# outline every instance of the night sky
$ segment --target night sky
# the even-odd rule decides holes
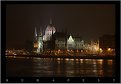
[[[96,40],[101,36],[105,34],[109,34],[114,35],[115,33],[115,5],[111,4],[23,4],[25,5],[19,4],[13,4],[11,5],[7,5],[6,8],[6,46],[7,48],[14,47],[23,47],[27,39],[28,40],[32,40],[34,36],[35,25],[38,29],[41,28],[42,28],[44,31],[49,23],[50,18],[52,18],[53,24],[57,31],[67,30],[68,34],[70,34],[75,37],[79,36],[83,38],[85,40]]]

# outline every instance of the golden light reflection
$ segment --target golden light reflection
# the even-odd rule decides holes
[[[108,64],[112,65],[111,64],[114,62],[111,60],[107,60]]]
[[[42,58],[38,58],[34,57],[33,59],[34,59],[38,60]]]
[[[96,60],[93,60],[93,62],[92,62],[95,66],[96,64]]]
[[[104,75],[103,70],[99,70],[98,73],[100,77],[103,77]]]
[[[85,61],[88,61],[90,59],[85,59]]]
[[[69,59],[73,61],[75,59]]]
[[[14,57],[17,58],[26,58],[24,57]]]
[[[60,58],[57,58],[57,60],[60,60]]]
[[[94,73],[98,72],[96,71],[98,70],[93,70]]]
[[[80,63],[83,63],[83,59],[80,59]]]
[[[78,59],[75,60],[78,61]]]
[[[110,52],[111,50],[111,48],[106,49]]]
[[[70,59],[68,58],[64,59],[67,61]]]
[[[101,59],[99,60],[98,61],[99,64],[103,64],[103,60]]]

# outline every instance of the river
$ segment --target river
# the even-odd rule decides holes
[[[32,57],[34,58],[6,58],[6,76],[9,77],[115,77],[115,60],[111,59],[79,59],[57,58],[36,58]]]

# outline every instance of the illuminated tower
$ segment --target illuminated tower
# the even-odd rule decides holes
[[[35,26],[34,38],[34,52],[37,52],[38,45],[37,38],[37,33],[36,28]]]
[[[37,31],[35,26],[35,40],[37,40]]]
[[[43,42],[42,31],[40,31],[38,37],[38,41],[37,39],[38,44],[37,53],[42,53],[43,51]]]
[[[75,47],[75,42],[71,35],[70,36],[68,40],[67,38],[67,49],[74,49]]]
[[[34,52],[39,54],[43,52],[43,41],[42,32],[41,30],[38,34],[35,26],[35,31],[34,36],[35,34],[34,41]]]

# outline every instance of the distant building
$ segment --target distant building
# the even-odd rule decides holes
[[[82,37],[72,37],[71,34],[67,40],[67,49],[75,49],[79,50],[84,49],[84,41],[80,38]]]
[[[115,36],[113,35],[103,35],[103,36],[99,38],[99,44],[100,48],[102,48],[104,50],[110,48],[115,49]]]
[[[55,49],[66,49],[66,39],[64,38],[57,38],[55,41]]]
[[[53,46],[53,49],[66,49],[66,41],[67,37],[66,39],[66,33],[62,32],[55,32],[53,36],[53,40],[52,38],[53,42],[52,41]]]
[[[38,32],[35,27],[35,31],[34,35],[35,33],[34,37],[35,35],[34,44],[34,52],[39,53],[37,54],[44,52],[42,51],[49,52],[47,51],[51,52],[51,50],[72,50],[76,51],[75,50],[92,52],[94,53],[98,51],[99,49],[99,41],[97,42],[92,42],[91,40],[91,43],[85,43],[85,41],[80,37],[75,37],[71,35],[68,36],[66,32],[65,34],[66,30],[65,32],[57,32],[55,28],[52,23],[52,21],[50,18],[50,22],[49,24],[45,30],[45,32],[46,33],[42,34],[42,31],[40,31]],[[100,38],[100,45],[102,48],[106,46],[102,46],[105,45],[103,44],[107,45],[104,43],[108,43],[107,42],[103,43],[105,41],[104,39],[106,38],[102,37],[104,38]]]
[[[84,49],[86,52],[87,50],[89,54],[90,53],[94,54],[98,53],[99,49],[99,42],[100,41],[96,42],[91,41],[91,43],[85,43],[84,45]]]
[[[92,53],[97,53],[99,50],[99,42],[100,41],[96,42],[91,41],[90,50]]]
[[[75,49],[84,49],[84,40],[83,40],[79,37],[74,37],[75,43]]]

